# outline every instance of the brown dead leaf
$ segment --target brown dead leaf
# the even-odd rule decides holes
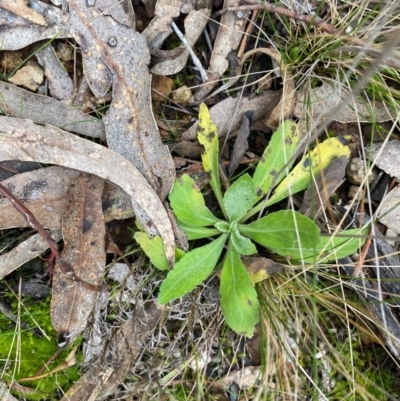
[[[74,132],[87,136],[98,138],[105,139],[105,130],[103,122],[95,118],[50,97],[38,95],[4,82],[0,82],[0,107],[6,113],[14,117],[29,119],[39,124],[49,124]]]
[[[16,72],[8,81],[18,86],[22,86],[35,92],[42,83],[43,83],[44,79],[44,73],[41,67],[36,63],[31,62],[30,64],[23,67]]]
[[[400,187],[395,187],[382,201],[378,213],[378,217],[381,223],[385,225],[392,230],[398,234],[400,234]]]
[[[251,277],[253,283],[256,283],[266,279],[271,275],[275,273],[279,273],[283,271],[283,266],[270,259],[264,257],[256,256],[249,256],[241,258],[246,269]]]
[[[27,206],[43,227],[51,229],[61,229],[61,219],[68,202],[66,197],[68,180],[79,175],[79,171],[58,166],[50,167],[15,175],[1,183],[22,202]],[[115,219],[119,219],[128,218],[133,216],[132,204],[129,196],[119,188],[106,182],[102,198],[102,203],[105,222]],[[0,229],[6,229],[14,227],[31,227],[26,220],[12,205],[8,200],[0,196]]]
[[[15,14],[28,21],[34,24],[37,24],[46,27],[47,23],[43,16],[28,6],[26,0],[0,0],[0,7]]]
[[[68,204],[63,217],[62,227],[64,243],[62,258],[67,261],[81,280],[97,285],[101,283],[101,279],[105,266],[105,230],[101,205],[101,196],[105,182],[101,178],[88,174],[80,174],[79,176],[69,179],[68,188]],[[69,280],[64,272],[60,268],[57,262],[53,277],[53,293],[51,303],[51,318],[52,324],[57,333],[72,342],[85,329],[98,294],[83,287],[80,283]]]
[[[230,159],[230,163],[228,169],[229,178],[231,177],[239,165],[240,161],[245,153],[248,149],[248,142],[247,140],[250,133],[250,128],[253,115],[253,111],[249,111],[244,113],[242,124],[238,132],[234,145]]]
[[[267,91],[258,96],[243,98],[241,100],[238,108],[237,109],[238,98],[229,97],[210,108],[210,112],[211,118],[217,128],[218,137],[223,137],[229,132],[235,133],[240,127],[245,111],[254,111],[252,130],[257,126],[257,129],[266,129],[264,121],[270,114],[277,104],[279,103],[282,93],[281,91]],[[182,139],[187,140],[196,140],[197,136],[197,131],[198,121],[182,134]]]
[[[136,213],[138,206],[147,213],[148,219],[144,228],[149,232],[154,232],[158,231],[164,242],[167,257],[172,264],[174,257],[174,237],[169,219],[159,198],[136,168],[121,156],[101,146],[51,126],[38,126],[27,120],[9,118],[0,116],[0,161],[17,159],[28,161],[38,161],[49,164],[57,164],[94,174],[112,182],[126,191],[132,198],[133,207]]]
[[[165,102],[172,90],[173,86],[173,80],[169,77],[152,74],[151,86],[152,88],[152,99],[157,102]]]
[[[315,221],[328,205],[329,199],[335,191],[343,182],[345,175],[346,166],[349,160],[348,156],[342,156],[332,161],[326,168],[322,170],[314,180],[312,180],[304,195],[302,204],[299,210],[299,212],[312,219]]]

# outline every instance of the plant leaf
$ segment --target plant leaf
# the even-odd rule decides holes
[[[209,111],[207,107],[204,103],[201,103],[199,109],[199,124],[197,129],[198,141],[203,145],[205,150],[202,156],[202,163],[205,171],[211,175],[210,184],[222,210],[225,213],[224,205],[222,201],[222,195],[220,183],[218,159],[219,146],[218,142],[217,131],[215,124],[211,120]]]
[[[226,213],[230,220],[238,220],[244,216],[247,211],[251,209],[254,204],[256,200],[255,187],[253,182],[251,178],[248,174],[244,174],[232,184],[226,192],[224,196],[223,200],[225,207]]]
[[[181,297],[191,291],[211,274],[218,261],[227,238],[229,234],[223,234],[209,244],[195,249],[186,254],[180,261],[176,263],[174,269],[170,271],[161,286],[158,301],[162,304]]]
[[[300,133],[297,124],[289,120],[285,120],[279,127],[277,131],[273,134],[269,144],[265,150],[257,167],[253,176],[253,180],[256,190],[257,200],[258,200],[265,196],[271,188],[272,184],[275,186],[278,185],[286,174],[284,170],[277,178],[277,174],[285,165],[289,171],[295,160],[294,160],[287,164],[288,161],[297,149],[298,141],[299,143]]]
[[[269,214],[269,215],[247,225],[238,225],[239,231],[253,240],[280,255],[286,257],[290,257],[296,259],[302,259],[302,250],[305,248],[315,249],[319,243],[319,235],[320,231],[317,225],[311,220],[294,211],[289,210],[285,210]]]
[[[251,255],[257,253],[257,249],[255,245],[253,244],[249,238],[245,237],[240,234],[238,229],[236,229],[232,231],[231,236],[230,238],[234,247],[239,254],[244,255]]]
[[[186,235],[188,239],[188,240],[192,240],[206,238],[215,236],[221,234],[221,231],[216,228],[202,227],[198,227],[190,225],[189,225],[178,220],[177,220],[179,227],[182,228]]]
[[[153,265],[160,270],[169,270],[169,266],[167,258],[164,250],[164,246],[161,237],[157,236],[150,238],[146,233],[140,232],[135,232],[134,238],[140,246]]]
[[[320,236],[320,241],[316,248],[310,250],[304,248],[302,260],[306,263],[325,263],[345,257],[354,253],[365,243],[367,232],[368,234],[369,227],[365,227],[362,229],[352,229],[343,231],[334,236]]]
[[[224,221],[219,221],[219,222],[215,224],[215,228],[222,232],[230,232],[230,226],[228,222]]]
[[[206,226],[213,225],[219,221],[205,205],[203,195],[197,187],[194,180],[189,175],[185,174],[180,178],[176,179],[172,191],[169,195],[169,199],[173,210],[178,219],[183,222],[192,226]]]
[[[223,266],[220,281],[220,291],[221,307],[228,325],[237,333],[249,337],[253,335],[254,329],[259,320],[259,304],[256,292],[249,275],[231,241],[229,241],[228,250]]]
[[[291,173],[281,183],[275,190],[270,199],[266,202],[265,207],[269,206],[285,198],[290,194],[294,194],[307,188],[313,177],[324,168],[328,166],[331,161],[342,156],[350,156],[350,148],[342,143],[341,139],[334,137],[327,139],[317,146],[295,166]]]

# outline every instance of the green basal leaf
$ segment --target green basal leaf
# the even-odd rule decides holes
[[[229,232],[230,230],[230,226],[228,222],[224,221],[221,221],[217,223],[216,222],[215,226],[219,231],[224,232]]]
[[[142,232],[135,232],[134,238],[140,246],[141,248],[150,260],[153,265],[160,270],[169,270],[168,261],[164,249],[163,243],[161,237],[157,236],[150,238],[146,233]],[[186,254],[184,251],[176,247],[175,248],[175,260],[178,261]]]
[[[149,238],[147,234],[142,232],[137,232],[134,234],[134,238],[138,243],[142,249],[149,258],[151,263],[157,268],[161,270],[169,270],[169,266],[167,258],[164,250],[164,246],[161,237],[157,236]]]
[[[248,174],[244,174],[232,184],[226,192],[224,196],[223,200],[225,207],[226,213],[230,220],[238,220],[244,216],[247,211],[251,209],[254,204],[256,200],[255,187],[251,178]]]
[[[250,239],[243,236],[239,233],[238,229],[236,229],[232,231],[230,239],[234,247],[239,254],[244,255],[251,255],[257,253],[257,249],[255,245],[252,243]]]
[[[318,174],[321,170],[329,165],[332,160],[342,156],[350,156],[350,148],[342,142],[342,140],[336,137],[332,137],[327,139],[315,147],[314,150],[307,155],[298,163],[287,177],[275,190],[271,197],[267,202],[266,206],[269,206],[285,198],[290,194],[294,194],[307,188],[313,177]]]
[[[295,211],[287,210],[272,213],[267,216],[262,218],[247,225],[237,225],[241,233],[274,252],[282,256],[296,259],[300,259],[304,248],[308,248],[315,249],[319,242],[319,235],[320,231],[317,225],[311,220]]]
[[[286,175],[285,170],[277,177],[278,172],[286,166],[288,171],[289,171],[295,160],[292,161],[288,164],[287,162],[296,151],[300,136],[300,133],[297,124],[289,120],[285,120],[279,127],[277,131],[273,134],[269,144],[265,150],[257,167],[253,176],[253,181],[256,188],[257,202],[270,191],[272,184],[278,185]]]
[[[325,263],[349,256],[357,251],[365,242],[369,227],[365,227],[362,229],[352,229],[343,231],[334,236],[320,236],[320,241],[316,248],[312,249],[304,249],[302,261],[306,263],[320,264]]]
[[[242,262],[239,254],[235,249],[230,240],[229,242],[228,249],[221,274],[220,281],[220,297],[221,307],[227,323],[236,333],[250,337],[253,335],[255,326],[259,321],[259,304],[256,291],[252,283],[251,279]]]
[[[205,205],[203,196],[197,187],[193,179],[189,175],[185,174],[175,181],[174,185],[169,197],[172,209],[179,220],[187,224],[194,226],[208,226],[213,225],[219,221]]]
[[[222,210],[225,213],[224,205],[222,201],[222,196],[219,173],[218,157],[219,147],[216,127],[211,120],[209,111],[206,105],[202,103],[199,108],[199,124],[197,129],[198,141],[203,145],[205,150],[202,156],[202,163],[205,171],[211,175],[210,184]]]
[[[215,236],[221,234],[220,230],[216,229],[218,228],[198,227],[186,224],[178,220],[177,220],[179,227],[182,228],[186,235],[188,239],[188,240],[192,240],[206,238]]]
[[[223,234],[209,244],[193,250],[186,254],[180,261],[176,263],[173,269],[169,271],[168,275],[161,285],[158,300],[162,305],[174,299],[180,298],[192,290],[203,281],[211,274],[217,263],[223,249],[225,243],[229,234]]]

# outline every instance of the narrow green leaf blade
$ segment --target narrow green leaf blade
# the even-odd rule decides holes
[[[226,213],[230,220],[238,220],[244,216],[248,210],[250,210],[254,204],[256,200],[255,187],[253,182],[251,178],[248,174],[244,174],[232,184],[226,192],[224,196],[223,200],[225,207]]]
[[[345,230],[334,236],[321,236],[320,241],[316,248],[312,249],[304,249],[303,254],[303,261],[306,263],[320,264],[336,260],[350,255],[356,252],[359,248],[363,246],[365,242],[369,227],[365,227],[362,229],[355,229]]]
[[[295,211],[285,210],[269,214],[269,215],[247,225],[238,225],[239,231],[253,240],[278,254],[282,256],[296,259],[300,259],[304,248],[308,248],[315,249],[319,242],[319,235],[320,231],[317,225],[311,220]]]
[[[181,221],[192,226],[206,226],[213,225],[219,221],[205,205],[204,198],[193,179],[189,175],[185,174],[175,181],[173,188],[169,196],[171,206],[177,218]]]
[[[220,293],[221,307],[227,323],[236,333],[250,337],[253,335],[255,326],[259,321],[259,304],[256,291],[252,283],[251,279],[242,262],[239,254],[235,249],[231,242],[229,242],[228,251],[224,263],[220,280]]]
[[[206,238],[215,236],[220,234],[221,232],[217,228],[201,227],[200,227],[189,225],[178,220],[177,220],[179,227],[182,228],[186,235],[188,239],[188,240],[192,240]]]
[[[169,270],[169,266],[167,258],[164,250],[164,246],[161,237],[157,236],[149,238],[147,234],[143,232],[137,232],[134,234],[134,238],[138,243],[153,265],[160,270]]]
[[[259,200],[269,192],[274,182],[274,186],[279,184],[285,176],[287,172],[283,171],[277,178],[277,174],[283,167],[287,166],[287,171],[289,171],[295,160],[294,160],[289,163],[287,162],[297,149],[297,147],[300,137],[300,132],[296,123],[286,119],[279,127],[277,131],[273,134],[269,144],[265,150],[257,167],[253,176],[253,181],[256,188],[257,200]]]
[[[227,238],[229,234],[223,234],[209,244],[191,251],[184,256],[180,261],[176,263],[174,269],[170,270],[166,278],[161,285],[158,301],[162,304],[181,297],[191,291],[211,274],[218,261]]]
[[[251,255],[257,253],[257,249],[255,245],[252,243],[250,239],[241,235],[237,229],[233,231],[232,230],[231,236],[230,238],[234,247],[239,254],[244,255]]]
[[[217,129],[215,125],[211,120],[210,114],[207,106],[203,103],[201,103],[199,109],[199,124],[197,130],[198,139],[199,143],[203,145],[205,150],[202,156],[202,162],[205,172],[209,173],[211,177],[210,182],[211,188],[212,188],[222,210],[224,211],[224,206],[222,200],[222,195],[220,183],[218,158],[219,147],[217,133]]]

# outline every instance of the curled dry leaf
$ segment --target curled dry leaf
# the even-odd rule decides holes
[[[230,97],[218,103],[209,110],[211,119],[217,128],[218,137],[223,137],[229,132],[235,132],[239,129],[246,111],[254,111],[252,129],[265,129],[265,118],[269,116],[280,100],[282,93],[281,91],[266,91],[260,95],[241,99],[238,108],[237,106],[239,99]],[[197,134],[198,121],[182,134],[182,139],[187,140],[196,140]]]
[[[67,205],[67,200],[66,196],[68,180],[79,175],[80,171],[57,166],[54,166],[15,175],[3,181],[2,184],[22,202],[27,206],[43,227],[51,229],[61,229],[61,219]],[[115,219],[119,219],[128,218],[133,216],[133,210],[130,198],[123,190],[106,182],[102,197],[102,201],[104,217],[105,222]],[[6,229],[14,227],[31,227],[26,220],[12,205],[7,199],[0,197],[0,229]]]
[[[211,11],[206,8],[200,10],[191,12],[185,19],[184,26],[185,24],[185,37],[190,47],[192,47],[196,42],[202,33],[207,23]],[[182,50],[182,52],[174,49],[177,55],[171,59],[163,61],[155,65],[151,70],[152,73],[160,75],[172,75],[182,70],[186,65],[189,54],[189,52],[183,43],[177,48]]]
[[[137,169],[121,156],[99,145],[80,138],[54,127],[48,126],[38,126],[27,120],[22,120],[6,117],[0,117],[0,161],[17,159],[28,161],[37,161],[49,164],[57,164],[87,172],[101,177],[117,185],[123,189],[131,196],[134,210],[139,206],[147,214],[150,219],[145,229],[151,232],[158,231],[163,240],[167,257],[172,264],[174,257],[174,237],[170,222],[160,199]]]
[[[101,196],[104,186],[104,182],[101,178],[88,174],[81,174],[76,177],[69,179],[68,188],[68,204],[64,212],[62,226],[64,245],[62,259],[68,262],[80,279],[95,285],[100,285],[105,265],[105,228],[103,220],[101,201]],[[57,333],[67,339],[72,343],[86,327],[98,294],[87,289],[78,282],[69,280],[67,275],[63,272],[57,262],[53,276],[53,287],[50,312],[52,324]]]
[[[50,97],[38,95],[4,82],[0,82],[0,108],[8,115],[21,118],[29,119],[38,124],[49,124],[74,132],[87,136],[105,138],[105,130],[103,122],[78,110]]]

